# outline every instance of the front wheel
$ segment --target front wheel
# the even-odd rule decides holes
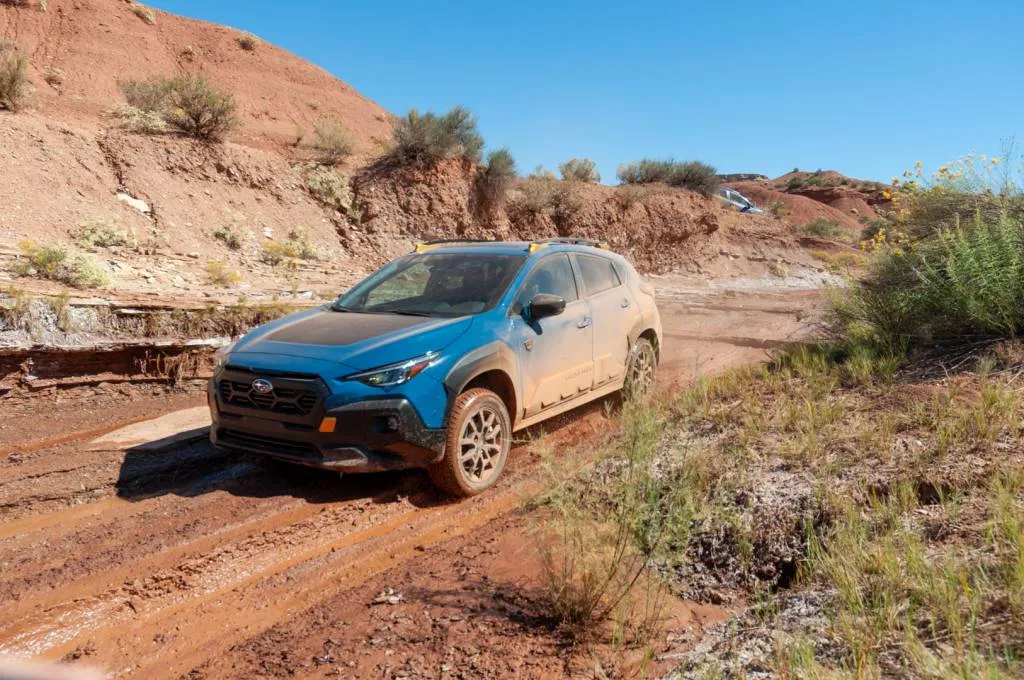
[[[652,391],[655,381],[657,365],[657,356],[652,343],[647,338],[639,338],[634,344],[630,354],[630,359],[623,391],[624,395],[627,399],[634,398],[642,398]]]
[[[487,389],[475,388],[466,391],[457,398],[449,416],[446,437],[445,451],[442,460],[430,466],[428,471],[434,484],[449,495],[460,497],[468,497],[477,494],[493,485],[505,467],[511,444],[511,422],[506,406],[497,394]]]

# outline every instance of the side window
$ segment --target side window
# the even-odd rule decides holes
[[[575,258],[580,269],[587,296],[595,295],[620,285],[621,281],[611,261],[604,258],[581,255]]]
[[[513,313],[519,313],[532,299],[536,294],[550,294],[560,296],[568,302],[576,301],[579,297],[574,275],[567,256],[562,253],[544,258],[528,275],[512,308]]]
[[[418,263],[409,267],[401,273],[384,281],[366,294],[365,305],[369,307],[423,295],[430,277],[430,270],[424,263]]]

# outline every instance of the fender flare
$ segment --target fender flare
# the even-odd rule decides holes
[[[484,373],[495,370],[503,372],[509,379],[512,385],[516,402],[516,411],[520,411],[521,398],[517,367],[518,363],[515,353],[506,343],[496,341],[476,348],[464,355],[452,366],[444,380],[448,401],[445,412],[445,422],[450,414],[452,405],[457,397],[470,382]],[[514,423],[518,418],[518,413],[509,413]]]

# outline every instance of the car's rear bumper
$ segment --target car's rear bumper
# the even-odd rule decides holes
[[[311,418],[298,422],[280,419],[273,414],[253,408],[241,408],[220,403],[215,384],[211,383],[209,396],[212,420],[210,439],[213,444],[220,447],[262,454],[279,459],[314,467],[345,472],[371,472],[422,467],[440,459],[443,454],[444,430],[427,428],[411,403],[405,398],[377,399],[351,403],[313,413]],[[334,418],[333,432],[322,432],[320,425],[324,418]]]

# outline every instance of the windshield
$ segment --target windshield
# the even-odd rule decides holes
[[[497,304],[524,262],[526,255],[469,254],[461,253],[424,253],[405,256],[395,260],[340,297],[331,307],[336,311],[409,314],[429,316],[459,316],[479,313],[488,310]]]

